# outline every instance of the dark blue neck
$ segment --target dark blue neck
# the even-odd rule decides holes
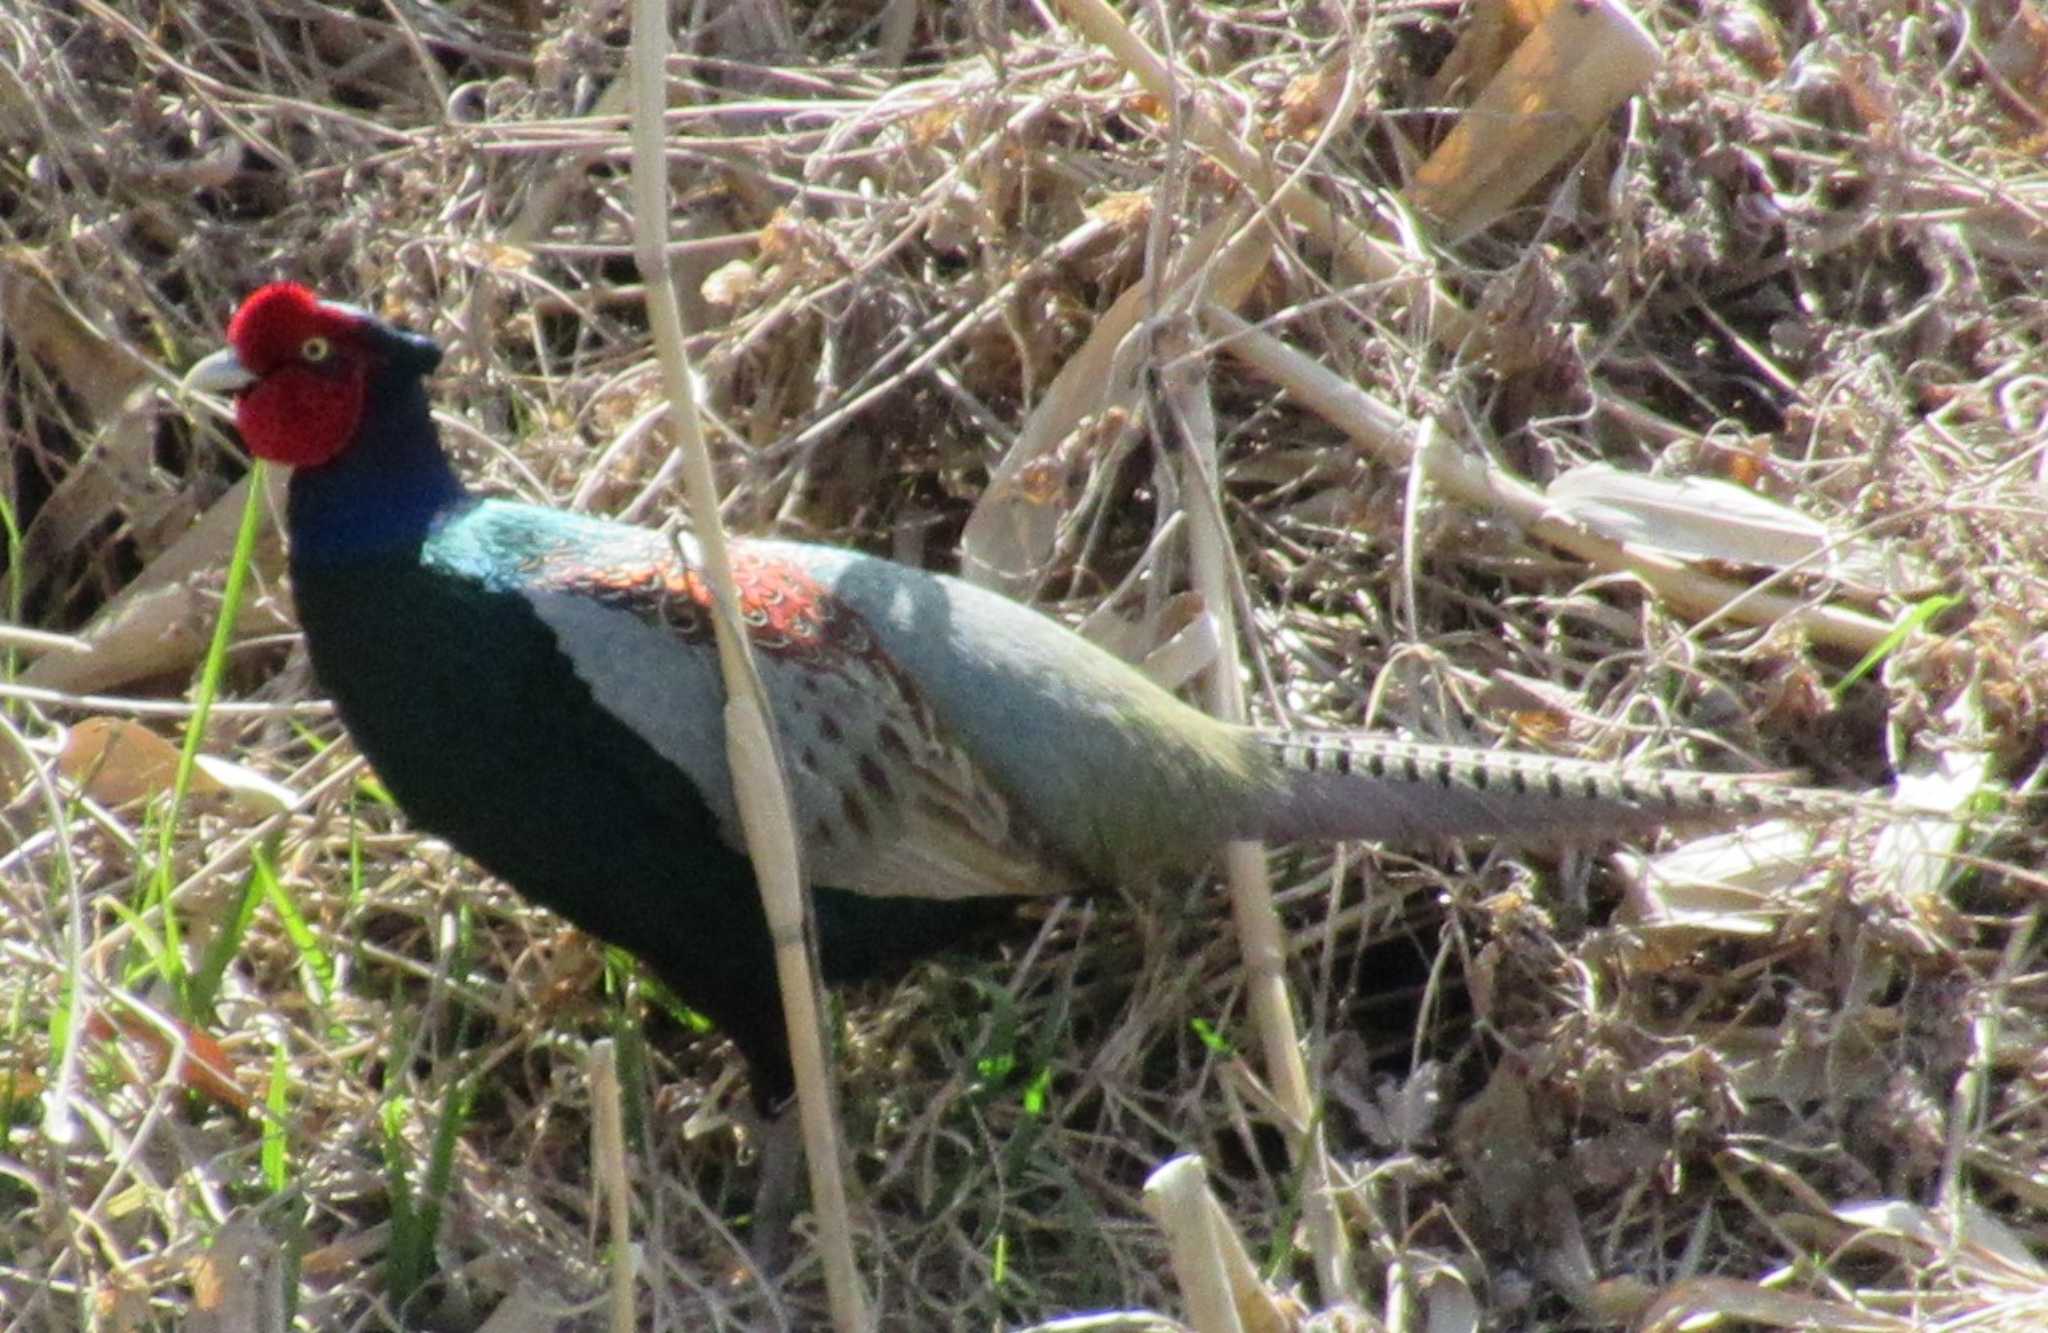
[[[439,517],[468,496],[442,450],[420,373],[414,368],[386,363],[375,370],[368,386],[362,416],[355,438],[334,460],[322,466],[296,470],[290,481],[287,518],[294,569],[343,565],[357,559],[416,550]]]

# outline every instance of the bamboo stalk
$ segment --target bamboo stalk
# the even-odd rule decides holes
[[[614,1042],[608,1038],[593,1042],[587,1062],[587,1075],[592,1101],[593,1135],[593,1171],[603,1194],[611,1244],[606,1266],[608,1274],[608,1314],[610,1333],[631,1333],[634,1328],[634,1265],[630,1223],[630,1188],[625,1156],[622,1103]]]
[[[682,473],[693,526],[717,612],[713,621],[727,697],[725,716],[728,756],[742,827],[772,936],[829,1297],[835,1326],[842,1333],[857,1333],[868,1326],[867,1302],[853,1256],[837,1124],[821,1026],[819,985],[811,945],[814,938],[787,788],[763,687],[754,668],[719,510],[717,484],[702,433],[668,256],[669,189],[663,135],[666,83],[664,67],[670,44],[665,0],[636,0],[633,12],[632,176],[637,261],[647,287],[647,308],[669,406],[665,429],[683,461]]]
[[[1232,902],[1234,925],[1245,968],[1248,1006],[1261,1043],[1264,1069],[1275,1099],[1292,1122],[1294,1158],[1304,1166],[1304,1215],[1324,1305],[1354,1303],[1349,1241],[1328,1189],[1331,1174],[1286,974],[1287,942],[1275,905],[1264,847],[1256,842],[1234,842],[1225,847],[1223,859]],[[1224,518],[1213,406],[1207,391],[1207,362],[1193,351],[1195,330],[1187,319],[1173,322],[1156,351],[1164,364],[1161,380],[1165,404],[1178,430],[1194,587],[1215,622],[1220,644],[1236,645],[1236,563]],[[1247,722],[1248,707],[1234,652],[1221,654],[1206,679],[1207,706],[1215,716],[1234,723]]]

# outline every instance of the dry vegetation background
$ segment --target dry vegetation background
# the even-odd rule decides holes
[[[437,334],[452,351],[437,387],[464,468],[492,489],[653,521],[678,507],[663,449],[633,423],[655,399],[617,120],[627,20],[619,4],[17,0],[0,10],[0,298],[8,634],[0,880],[0,1327],[67,1328],[357,1328],[598,1328],[610,1237],[591,1176],[588,1045],[614,1036],[624,1055],[643,1327],[752,1328],[820,1319],[819,1274],[802,1259],[777,1293],[746,1273],[729,1231],[753,1188],[737,1062],[559,925],[405,829],[316,700],[267,538],[204,748],[277,788],[195,795],[178,815],[59,773],[81,721],[132,717],[175,744],[219,598],[246,460],[169,390],[254,284],[287,275]],[[1263,376],[1193,334],[1201,398],[1213,406],[1259,711],[1672,766],[1789,769],[1856,791],[1949,750],[2024,791],[2041,761],[2048,576],[2043,288],[2048,25],[2033,5],[1700,1],[1647,8],[1667,62],[1639,96],[1500,222],[1448,249],[1418,220],[1407,257],[1517,356],[1450,346],[1393,284],[1358,281],[1314,231],[1275,214],[1275,249],[1237,310],[1344,380],[1540,487],[1580,463],[1729,481],[1803,512],[1857,560],[1778,579],[1778,591],[1890,619],[1924,605],[1930,627],[1845,688],[1856,655],[1787,628],[1696,621],[1473,507],[1429,498]],[[1605,856],[1287,852],[1275,862],[1364,1305],[1328,1327],[1668,1327],[1702,1309],[1747,1326],[1976,1329],[2048,1327],[2048,981],[2038,929],[2041,834],[2015,818],[1981,827],[1933,882],[1901,892],[1866,829],[1830,829],[1793,874],[1674,923]],[[683,9],[673,87],[678,260],[737,528],[840,540],[946,568],[994,465],[1107,306],[1249,190],[1049,4],[748,1]],[[1085,1310],[1182,1308],[1137,1191],[1161,1160],[1195,1150],[1277,1286],[1317,1299],[1290,1233],[1300,1198],[1257,1081],[1226,906],[1203,884],[1048,908],[1000,940],[843,998],[836,1015],[863,1259],[890,1328],[1010,1328]],[[1395,2],[1130,5],[1137,31],[1228,111],[1229,132],[1361,226],[1447,130],[1468,90],[1437,77],[1463,25],[1498,8]],[[1012,496],[1061,520],[1041,603],[1135,645],[1186,620],[1170,415],[1144,392],[1098,403]],[[96,635],[100,652],[59,651],[18,628]],[[178,1040],[206,1047],[224,1078],[171,1058]]]

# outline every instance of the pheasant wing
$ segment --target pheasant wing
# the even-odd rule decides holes
[[[858,616],[794,563],[742,546],[733,549],[744,620],[777,726],[798,829],[814,882],[874,896],[946,898],[1062,894],[1080,888],[1080,877],[1047,848],[921,699],[914,682],[891,660]],[[596,701],[684,773],[710,806],[728,843],[743,845],[722,733],[723,688],[712,638],[709,591],[700,574],[652,535],[634,533],[623,549],[540,557],[527,569],[528,595]]]

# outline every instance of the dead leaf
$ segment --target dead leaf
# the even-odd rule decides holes
[[[86,1031],[93,1039],[108,1040],[117,1036],[138,1048],[148,1080],[154,1082],[170,1077],[182,1087],[202,1095],[224,1107],[245,1114],[253,1110],[255,1101],[237,1084],[238,1065],[214,1037],[178,1019],[162,1015],[149,1019],[125,1010],[110,1017],[105,1010],[95,1010],[88,1020]],[[176,1032],[176,1040],[166,1031],[166,1026]]]
[[[92,799],[110,807],[126,806],[172,790],[181,750],[136,720],[98,715],[70,727],[57,759],[58,770]],[[217,794],[225,788],[205,771],[194,770],[188,790],[196,795]]]
[[[80,315],[33,251],[23,248],[0,250],[0,324],[14,341],[45,367],[81,405],[88,420],[97,424],[109,418],[147,375],[147,366],[123,344],[106,338]]]
[[[114,689],[137,680],[189,670],[200,659],[210,641],[217,604],[197,586],[210,572],[223,569],[233,548],[249,481],[245,477],[211,506],[208,511],[97,614],[79,637],[89,644],[88,652],[48,653],[30,666],[21,681],[37,687],[77,693]],[[250,636],[281,632],[293,624],[277,599],[259,596],[244,603],[238,632]],[[273,578],[283,567],[282,541],[268,523],[258,542],[255,568],[261,584]],[[274,513],[283,506],[283,470],[270,470],[266,502]]]

